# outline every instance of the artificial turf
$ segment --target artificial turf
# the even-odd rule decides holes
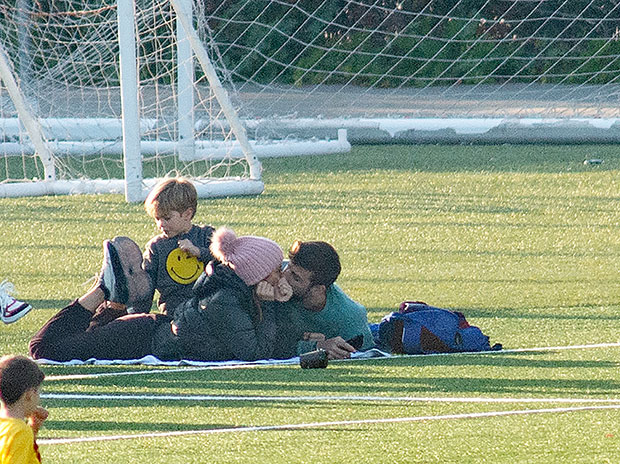
[[[620,155],[614,145],[592,146],[407,146],[355,146],[350,154],[263,160],[266,190],[261,196],[201,200],[195,222],[230,226],[239,234],[267,235],[286,249],[296,239],[330,241],[340,253],[344,270],[338,281],[345,291],[367,307],[373,323],[408,298],[463,311],[469,320],[508,350],[619,342],[620,306],[617,272],[620,266]],[[165,373],[85,379],[54,380],[54,376],[143,369],[139,367],[47,366],[46,393],[181,395],[335,396],[547,399],[549,403],[450,402],[345,400],[223,401],[43,399],[52,414],[40,438],[87,437],[340,421],[470,414],[474,417],[389,423],[372,423],[170,437],[42,445],[44,462],[148,462],[156,463],[227,462],[617,462],[620,416],[617,408],[476,418],[479,413],[588,406],[593,403],[553,403],[551,399],[620,400],[619,346],[591,348],[442,356],[333,363],[325,370],[302,370],[295,366]],[[0,327],[1,353],[27,353],[27,340],[53,313],[88,289],[88,281],[100,268],[102,240],[117,235],[128,235],[142,245],[157,231],[140,204],[127,204],[120,195],[0,199],[0,279],[10,279],[35,310],[18,323]],[[589,158],[604,159],[603,165],[583,164]]]

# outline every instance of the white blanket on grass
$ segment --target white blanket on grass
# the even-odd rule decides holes
[[[92,358],[85,360],[74,360],[62,362],[44,359],[36,360],[39,364],[62,365],[140,365],[163,366],[199,366],[203,367],[214,366],[266,365],[295,364],[299,364],[299,357],[284,359],[273,359],[253,361],[243,361],[239,360],[223,361],[195,361],[191,360],[163,361],[152,355],[149,355],[139,359],[119,360],[103,360]],[[377,349],[371,349],[366,351],[352,353],[351,359],[366,359],[380,357],[388,357],[392,355]]]

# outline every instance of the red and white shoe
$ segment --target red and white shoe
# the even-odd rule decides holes
[[[0,283],[0,318],[4,324],[9,324],[15,322],[27,314],[32,308],[30,304],[17,300],[9,294],[16,290],[11,282],[5,280]]]

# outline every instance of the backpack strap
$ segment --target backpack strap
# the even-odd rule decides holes
[[[395,319],[393,322],[393,330],[391,334],[390,343],[390,348],[393,353],[404,354],[404,349],[402,340],[404,328],[404,321],[400,319]]]
[[[471,327],[469,323],[466,319],[463,313],[458,311],[453,311],[458,317],[458,323],[459,329],[465,329]]]
[[[420,301],[405,301],[400,304],[399,309],[399,313],[407,313],[415,311],[425,310],[428,309],[428,305],[424,302]]]

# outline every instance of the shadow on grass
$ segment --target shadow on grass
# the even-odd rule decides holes
[[[375,166],[383,170],[434,172],[479,172],[483,171],[496,172],[585,172],[610,170],[618,167],[618,153],[613,145],[518,145],[503,144],[499,145],[390,145],[386,151],[386,146],[354,146],[350,153],[327,156],[314,156],[295,158],[264,159],[263,163],[267,181],[271,172],[295,174],[330,173],[363,170],[367,170],[369,166]],[[598,157],[604,159],[605,164],[594,167],[583,164],[584,158],[595,152]]]
[[[231,427],[229,424],[195,423],[190,423],[186,424],[177,422],[148,422],[150,421],[132,422],[102,421],[58,420],[48,419],[45,423],[45,429],[60,431],[121,431],[128,432],[147,431],[151,432],[172,431],[180,431],[201,429],[214,429]],[[72,407],[84,407],[84,404],[77,404]]]
[[[601,311],[601,305],[581,305],[577,306],[540,306],[532,307],[529,311],[517,310],[510,308],[495,308],[491,309],[481,308],[468,308],[462,310],[469,319],[476,318],[515,319],[567,320],[578,320],[583,321],[590,320],[597,321],[604,320],[617,321],[619,317],[620,311],[614,311],[606,310],[606,314],[597,314],[593,311]],[[614,302],[611,306],[618,306]],[[563,311],[561,314],[557,311]],[[568,311],[574,311],[569,314]]]

